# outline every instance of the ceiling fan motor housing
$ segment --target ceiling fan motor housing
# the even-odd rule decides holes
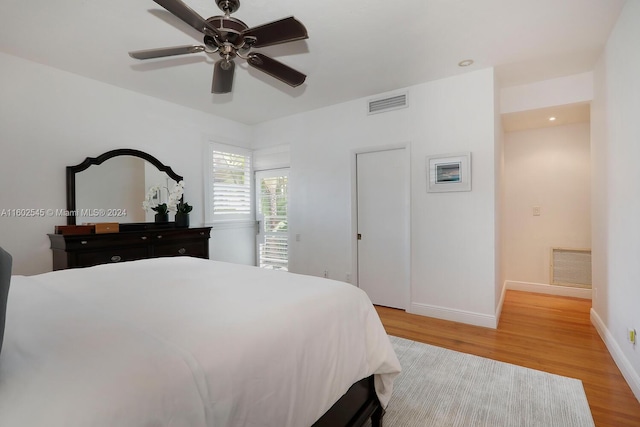
[[[219,40],[222,42],[228,42],[239,48],[243,43],[242,36],[242,32],[250,28],[243,22],[235,18],[219,16],[215,16],[207,19],[207,22],[217,29],[219,34]]]

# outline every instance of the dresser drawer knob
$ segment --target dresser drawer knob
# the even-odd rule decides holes
[[[200,232],[200,235],[204,236],[205,233],[204,232]]]
[[[162,235],[158,235],[157,237],[158,239],[162,239],[163,236]]]
[[[118,262],[122,260],[121,256],[115,255],[111,257],[111,261],[114,262]]]
[[[183,255],[187,252],[185,248],[180,248],[178,251],[179,254]]]
[[[147,238],[147,236],[142,236],[141,238],[142,240],[146,240]]]
[[[88,242],[85,240],[84,240],[80,242],[82,245],[86,245]]]

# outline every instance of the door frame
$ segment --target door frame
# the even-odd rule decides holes
[[[362,154],[400,149],[404,149],[406,166],[405,171],[405,191],[406,225],[404,230],[400,230],[404,235],[405,238],[406,252],[409,256],[405,264],[407,283],[404,284],[406,291],[407,299],[405,303],[406,311],[411,307],[412,292],[411,267],[412,256],[411,247],[411,174],[411,142],[400,143],[366,147],[356,149],[352,150],[350,156],[351,168],[351,233],[350,237],[351,251],[351,260],[352,270],[350,283],[359,287],[358,267],[358,243],[357,239],[358,227],[357,168],[357,155]]]

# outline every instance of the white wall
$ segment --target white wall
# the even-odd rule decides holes
[[[185,178],[185,201],[195,206],[191,219],[192,226],[202,224],[204,216],[202,144],[209,138],[221,138],[249,146],[251,134],[250,127],[91,80],[45,66],[0,53],[0,210],[26,208],[62,209],[66,207],[65,196],[65,166],[80,163],[86,156],[96,156],[106,151],[118,148],[135,148],[153,155]],[[55,225],[66,225],[66,217],[20,218],[1,216],[0,221],[0,245],[14,255],[14,274],[32,274],[52,270],[52,259],[47,233],[52,233]],[[224,242],[211,240],[211,244],[224,248]]]
[[[588,123],[582,123],[505,133],[504,151],[505,167],[504,186],[505,190],[504,233],[505,242],[504,259],[506,280],[536,284],[550,284],[550,251],[552,247],[591,248],[590,183],[591,171],[590,144],[590,129]],[[540,216],[533,216],[533,206],[540,207]]]
[[[487,69],[408,88],[410,108],[370,116],[366,115],[366,99],[361,99],[261,124],[255,127],[254,148],[261,148],[289,143],[291,150],[290,199],[290,228],[292,236],[300,234],[300,241],[290,241],[290,267],[292,271],[320,276],[327,269],[331,278],[345,280],[347,274],[355,273],[352,261],[355,230],[351,228],[353,195],[351,191],[352,158],[355,150],[408,143],[411,151],[411,311],[433,316],[495,327],[496,288],[495,255],[495,168],[494,79],[493,70]],[[472,192],[426,193],[426,155],[461,152],[472,151]]]
[[[495,252],[495,272],[496,276],[495,297],[495,302],[496,324],[498,323],[501,312],[505,294],[505,266],[503,258],[504,250],[504,229],[503,225],[504,199],[504,187],[505,183],[504,174],[504,134],[502,122],[500,88],[496,78],[494,78],[494,98],[496,101],[494,107],[494,121],[495,143],[494,153],[495,159],[495,216],[494,220],[496,249]]]
[[[210,254],[210,258],[215,260],[248,265],[256,265],[255,247],[256,235],[256,226],[250,221],[213,223],[211,233]]]
[[[588,102],[593,99],[593,72],[587,72],[523,85],[502,88],[501,92],[500,101],[501,114],[532,110],[555,106]]]
[[[636,396],[640,401],[640,343],[633,345],[626,340],[627,328],[634,328],[640,332],[640,187],[640,169],[638,165],[640,153],[640,51],[636,46],[640,36],[640,2],[630,0],[625,6],[608,41],[603,55],[595,71],[595,95],[592,110],[592,151],[593,155],[592,204],[592,217],[593,273],[594,287],[592,319],[615,360]]]

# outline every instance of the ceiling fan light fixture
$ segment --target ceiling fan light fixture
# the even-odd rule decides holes
[[[226,71],[230,69],[231,67],[231,62],[229,58],[225,58],[225,60],[220,65],[222,69]]]

